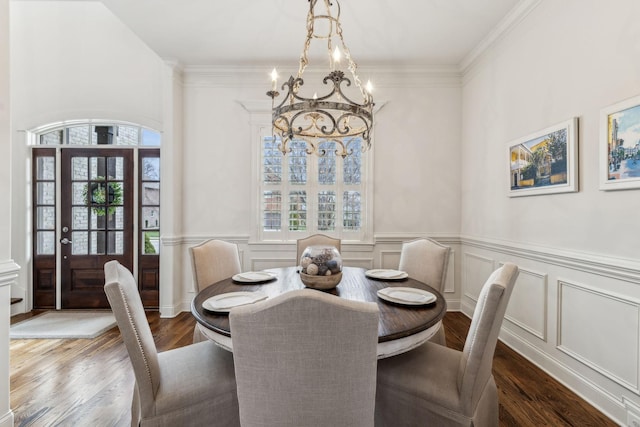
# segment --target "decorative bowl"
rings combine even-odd
[[[323,290],[335,288],[342,278],[342,260],[339,252],[335,247],[329,246],[309,246],[303,252],[300,261],[301,270],[300,275],[302,281],[307,287]]]
[[[300,277],[302,281],[305,286],[313,289],[326,290],[333,289],[338,285],[341,280],[342,276],[342,272],[328,276],[309,275],[304,273],[300,273]]]

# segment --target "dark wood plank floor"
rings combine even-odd
[[[129,425],[131,394],[134,379],[128,356],[116,327],[96,339],[10,340],[11,406],[15,416],[15,426],[125,426]],[[500,426],[616,426],[614,423],[566,388],[504,345],[499,342],[494,361],[494,373],[500,398]],[[156,311],[148,316],[159,352],[191,343],[194,321],[190,313],[182,313],[174,319],[161,319]],[[449,346],[461,350],[470,322],[462,313],[447,313],[444,322]],[[18,322],[38,312],[12,317],[12,323]]]

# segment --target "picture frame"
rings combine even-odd
[[[514,197],[573,192],[578,191],[578,175],[577,170],[578,148],[577,132],[578,128],[578,118],[574,117],[570,119],[517,139],[510,142],[508,147],[509,161],[509,196]]]
[[[640,95],[605,108],[601,110],[600,125],[600,153],[599,157],[600,167],[600,190],[623,190],[640,188]]]

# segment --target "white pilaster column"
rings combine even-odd
[[[10,407],[10,381],[9,346],[10,312],[11,285],[16,282],[19,267],[11,259],[11,251],[10,247],[11,235],[11,204],[6,202],[10,199],[11,183],[11,163],[9,77],[9,4],[9,0],[0,0],[0,40],[4,40],[0,45],[0,194],[4,195],[5,203],[0,204],[0,239],[3,243],[0,247],[0,427],[8,427],[13,426],[14,417]]]

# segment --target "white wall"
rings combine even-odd
[[[619,422],[626,422],[625,406],[640,405],[640,357],[638,353],[640,301],[640,220],[640,190],[608,192],[599,190],[599,131],[600,109],[640,94],[640,3],[636,0],[575,0],[555,1],[543,0],[517,27],[485,54],[465,73],[463,86],[462,177],[462,206],[461,217],[462,249],[463,309],[470,314],[479,287],[489,271],[505,261],[515,261],[523,268],[510,304],[503,337],[507,342],[576,390]],[[579,117],[579,193],[509,198],[508,149],[510,141],[571,118]]]
[[[458,233],[460,202],[459,195],[460,178],[459,153],[461,100],[459,82],[433,83],[428,73],[409,81],[401,74],[393,81],[382,76],[384,86],[376,85],[375,98],[385,104],[376,115],[373,152],[365,154],[374,158],[374,233],[427,233],[431,232]],[[247,101],[262,100],[267,104],[268,72],[264,72],[264,85],[259,84],[258,72],[248,75],[242,80],[226,78],[221,74],[191,76],[187,69],[184,106],[185,120],[185,135],[184,164],[190,167],[184,178],[185,235],[198,235],[203,233],[226,234],[249,234],[251,225],[252,173],[251,153],[259,141],[251,140],[250,115],[241,105]]]

